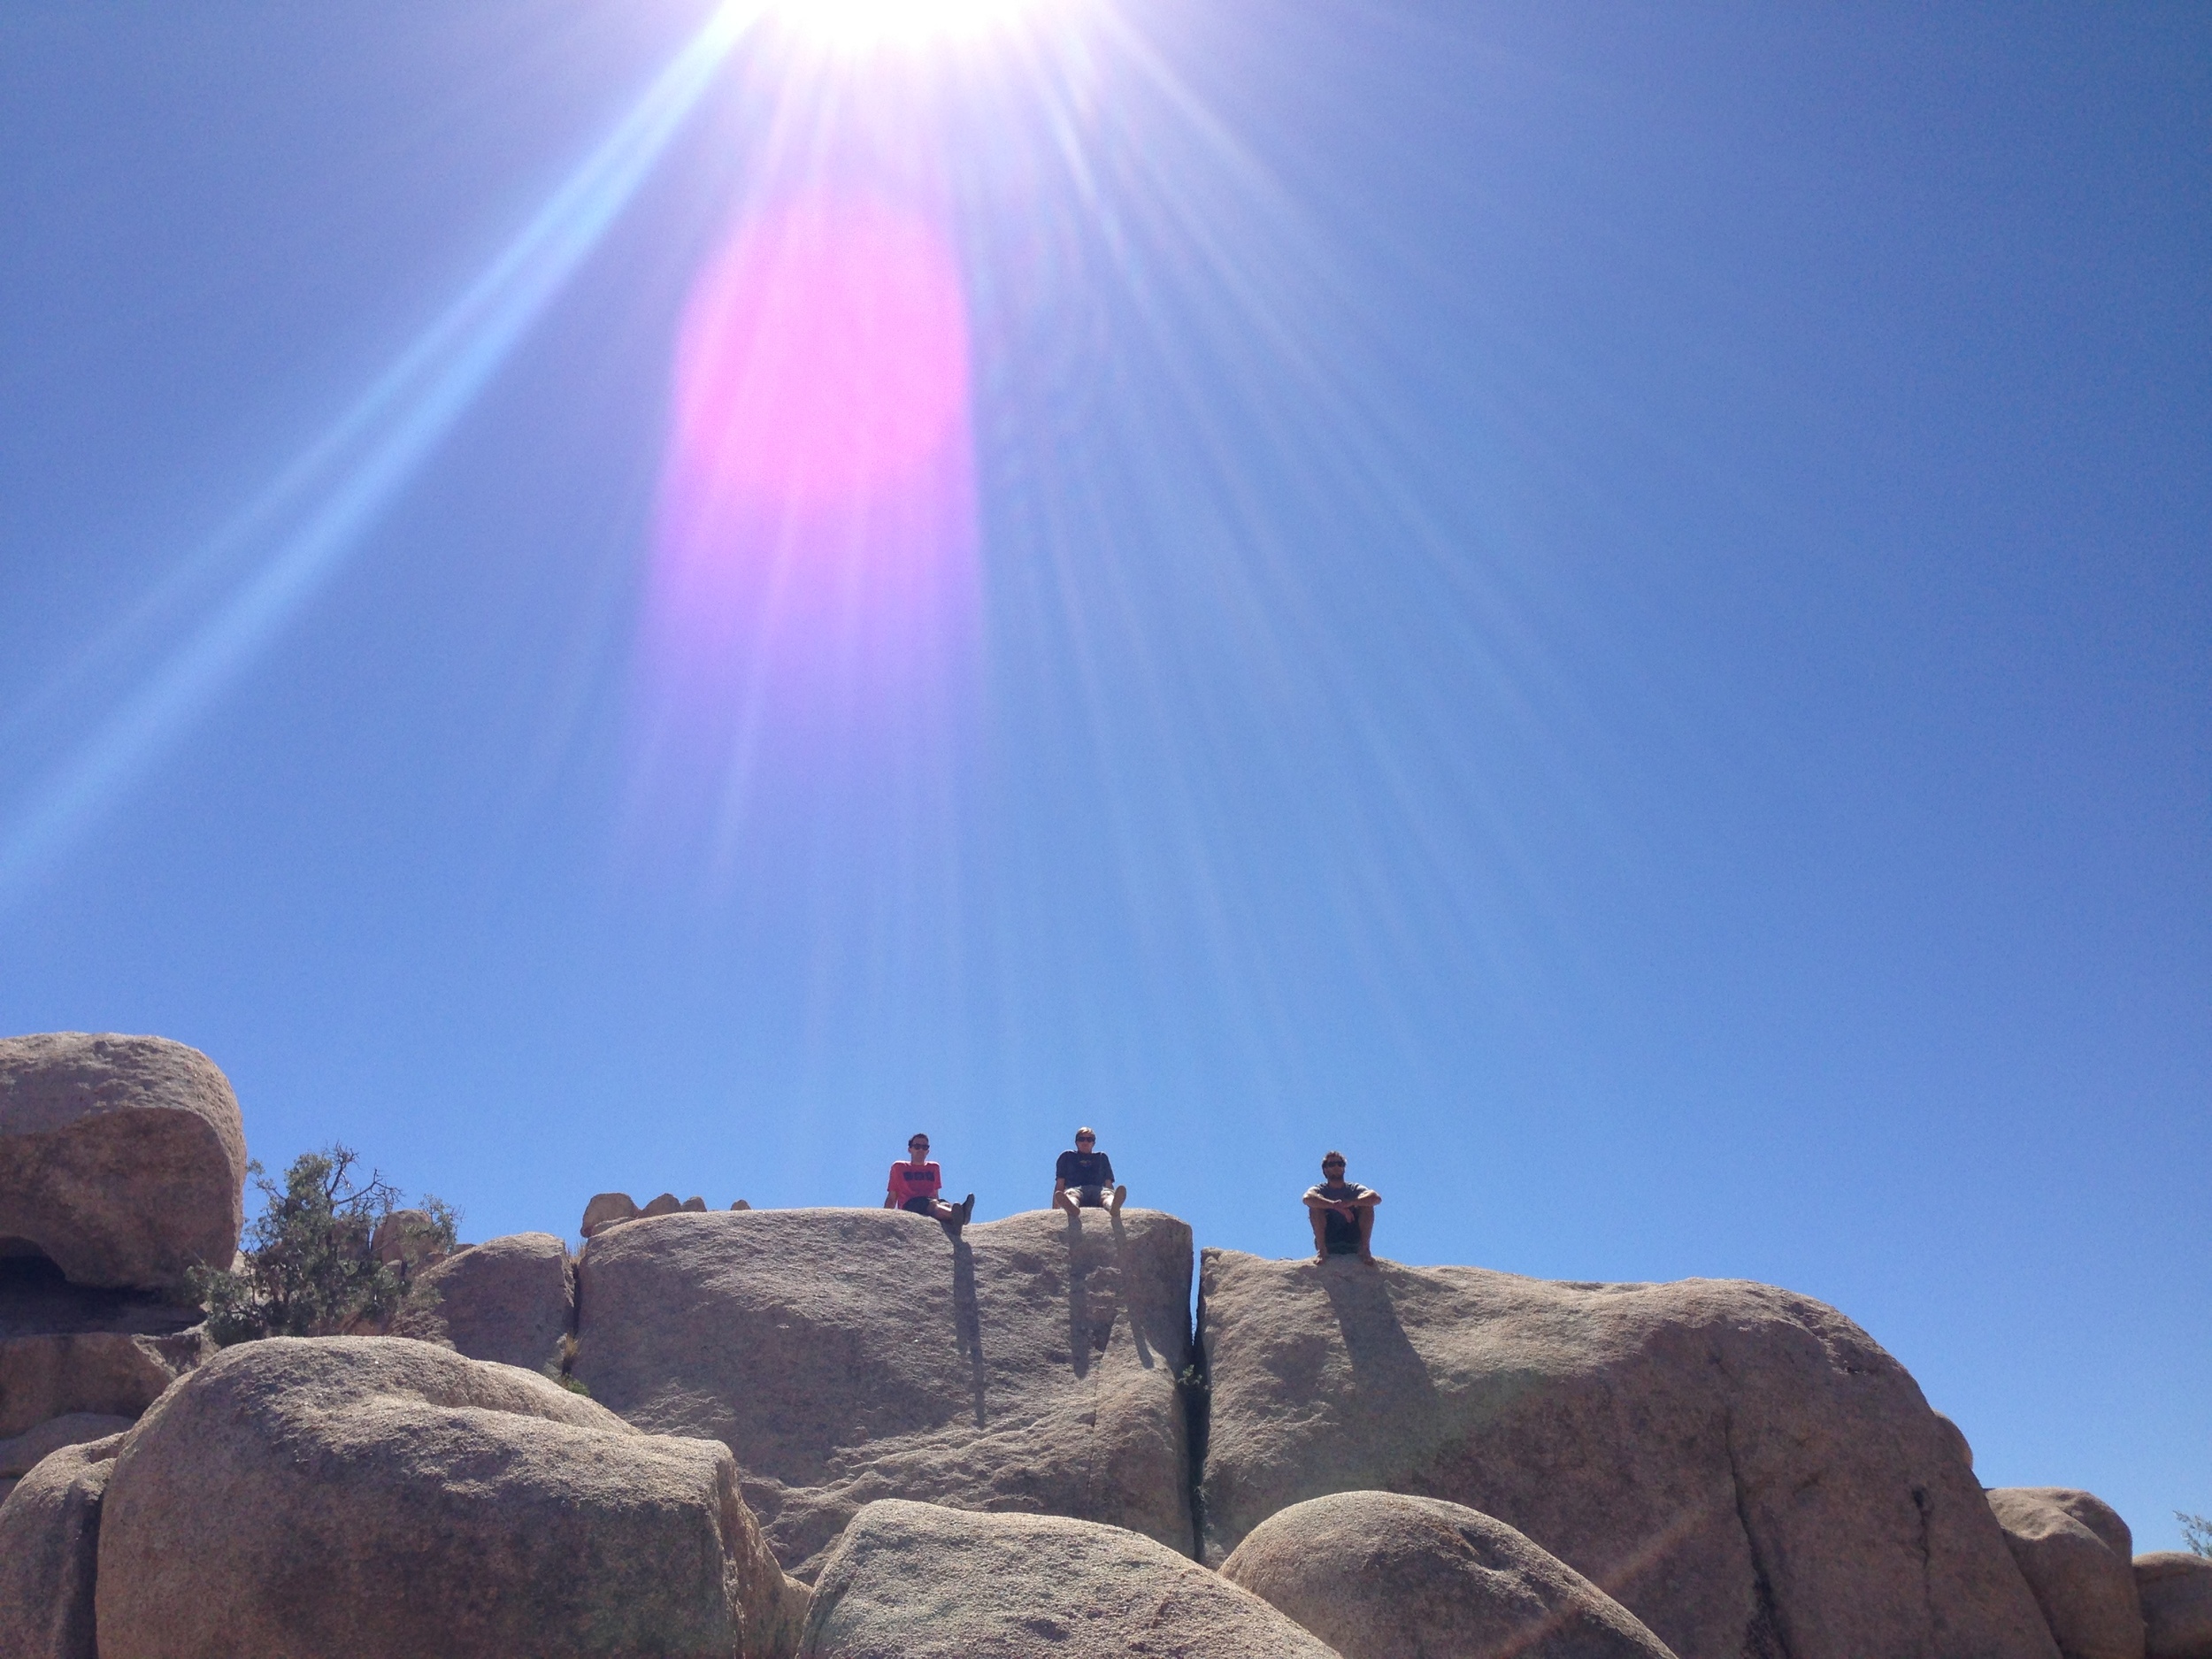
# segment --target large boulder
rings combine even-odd
[[[872,1502],[861,1510],[826,1559],[800,1645],[804,1659],[1107,1659],[1148,1654],[1166,1659],[1335,1659],[1328,1647],[1261,1600],[1150,1539],[1125,1530],[1056,1517],[980,1513],[896,1500]]]
[[[74,1284],[182,1292],[188,1267],[230,1265],[242,1224],[247,1154],[238,1106],[227,1079],[204,1055],[179,1043],[155,1037],[64,1033],[0,1040],[0,1248],[42,1253]]]
[[[956,1242],[937,1222],[900,1210],[810,1209],[668,1215],[600,1232],[580,1261],[577,1376],[598,1400],[648,1430],[720,1439],[737,1455],[746,1494],[786,1568],[810,1580],[824,1550],[864,1502],[898,1496],[986,1509],[1064,1515],[1130,1528],[1187,1553],[1192,1545],[1185,1409],[1177,1379],[1188,1363],[1189,1228],[1158,1211],[1125,1210],[1117,1227],[1095,1213],[1080,1230],[1049,1210],[969,1226]]]
[[[2212,1659],[2212,1560],[2184,1552],[2161,1551],[2137,1556],[2133,1567],[2147,1627],[2146,1646],[2147,1659]]]
[[[156,1336],[120,1332],[72,1332],[0,1338],[0,1436],[18,1436],[50,1418],[70,1414],[90,1413],[134,1418],[211,1349],[203,1330],[194,1327],[172,1335]]]
[[[637,1655],[764,1658],[790,1652],[805,1597],[780,1574],[739,1496],[728,1452],[710,1442],[649,1437],[542,1377],[396,1337],[261,1340],[227,1349],[165,1396],[126,1438],[108,1490],[100,1534],[96,1606],[101,1659],[441,1654],[449,1659]]]
[[[1310,1500],[1275,1513],[1248,1535],[1220,1569],[1223,1578],[1258,1594],[1348,1659],[1489,1659],[1502,1654],[1523,1659],[1675,1659],[1664,1644],[1609,1596],[1509,1525],[1458,1503],[1380,1492],[1356,1492]]]
[[[2145,1625],[2132,1565],[2131,1530],[2115,1510],[2088,1493],[2063,1487],[1994,1488],[1986,1495],[2008,1544],[2064,1659],[2144,1659]]]
[[[1365,1488],[1443,1498],[1502,1519],[1596,1583],[1685,1659],[1779,1654],[1802,1659],[1935,1652],[1949,1659],[2055,1659],[2055,1649],[1978,1486],[1909,1374],[1850,1321],[1813,1300],[1755,1284],[1697,1280],[1655,1286],[1548,1283],[1475,1268],[1415,1269],[1348,1257],[1292,1263],[1207,1250],[1201,1306],[1212,1408],[1202,1494],[1208,1560],[1221,1561],[1267,1516],[1308,1498]]]
[[[572,1268],[564,1240],[549,1233],[532,1233],[503,1237],[465,1248],[425,1271],[419,1282],[436,1294],[434,1307],[411,1325],[406,1333],[444,1340],[466,1356],[537,1370],[559,1360],[561,1341],[573,1331],[575,1303]]]
[[[19,1435],[0,1440],[0,1479],[19,1479],[45,1457],[64,1448],[110,1439],[131,1427],[130,1417],[95,1413],[71,1413],[50,1418]]]
[[[103,1496],[121,1439],[119,1435],[58,1449],[35,1465],[0,1504],[0,1653],[11,1659],[95,1659],[95,1578]]]

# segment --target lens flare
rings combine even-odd
[[[658,676],[695,704],[827,691],[850,709],[874,693],[895,700],[915,691],[914,674],[941,658],[964,621],[973,574],[975,526],[967,310],[959,269],[947,234],[926,215],[873,194],[805,192],[747,221],[700,273],[680,323],[673,367],[670,446],[663,475],[646,636]]]
[[[1025,13],[1036,9],[1036,0],[781,0],[775,13],[786,27],[800,37],[836,50],[859,50],[975,41],[1004,28]]]

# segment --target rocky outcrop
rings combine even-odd
[[[2147,1659],[2212,1659],[2212,1560],[2183,1552],[2154,1552],[2137,1557],[2132,1564],[2146,1624]]]
[[[532,1233],[503,1237],[463,1249],[424,1272],[420,1283],[436,1294],[433,1309],[412,1322],[404,1333],[444,1340],[468,1357],[538,1370],[558,1360],[562,1339],[572,1332],[575,1308],[572,1269],[564,1240],[549,1233]]]
[[[13,1659],[96,1659],[94,1603],[96,1568],[103,1498],[121,1437],[111,1436],[94,1442],[66,1446],[42,1458],[19,1483],[0,1506],[0,1654]]]
[[[787,1570],[810,1579],[823,1551],[870,1498],[901,1496],[976,1509],[1067,1516],[1127,1527],[1184,1552],[1191,1548],[1185,1414],[1176,1379],[1188,1362],[1189,1228],[1158,1211],[1125,1210],[1117,1227],[1095,1217],[1079,1231],[1048,1210],[968,1227],[956,1242],[937,1223],[901,1210],[819,1209],[680,1214],[618,1226],[592,1239],[580,1261],[577,1375],[600,1401],[651,1432],[714,1437],[737,1455],[746,1494]]]
[[[1310,1500],[1273,1514],[1246,1537],[1220,1569],[1223,1578],[1258,1594],[1348,1659],[1674,1659],[1663,1643],[1609,1596],[1509,1526],[1457,1503],[1379,1492],[1356,1492]]]
[[[2055,1650],[1982,1494],[1909,1374],[1855,1325],[1817,1302],[1759,1285],[1701,1280],[1659,1286],[1555,1284],[1477,1269],[1276,1262],[1209,1249],[1202,1305],[1212,1410],[1202,1493],[1209,1559],[1222,1560],[1265,1517],[1305,1499],[1364,1488],[1448,1499],[1503,1520],[1615,1597],[1683,1659],[1785,1654],[1791,1659],[1856,1659],[1877,1654],[1941,1653],[1947,1659],[2052,1659]]]
[[[986,1514],[900,1501],[867,1504],[847,1529],[822,1566],[800,1648],[804,1659],[1023,1659],[1049,1654],[1056,1659],[1120,1659],[1142,1654],[1187,1659],[1334,1659],[1329,1648],[1268,1604],[1152,1540],[1121,1529],[1054,1517]]]
[[[648,1436],[540,1376],[473,1361],[427,1343],[389,1338],[269,1339],[227,1349],[163,1398],[126,1438],[109,1484],[100,1530],[96,1601],[100,1659],[184,1659],[184,1655],[438,1654],[450,1658],[628,1655],[768,1657],[788,1653],[803,1614],[804,1591],[783,1578],[737,1494],[734,1465],[719,1445]]]
[[[212,1350],[203,1332],[196,1327],[173,1335],[153,1336],[119,1332],[58,1333],[0,1339],[0,1435],[18,1436],[51,1418],[82,1412],[134,1418],[177,1378]]]
[[[608,1225],[629,1220],[638,1216],[638,1207],[627,1193],[598,1193],[588,1202],[580,1227],[580,1235],[588,1240]]]
[[[206,1056],[180,1044],[155,1037],[52,1033],[0,1041],[0,1240],[36,1248],[76,1285],[182,1292],[188,1267],[229,1265],[240,1235],[247,1155],[237,1102],[225,1077]]]
[[[2114,1510],[2090,1494],[2066,1487],[1992,1489],[1986,1496],[2011,1552],[2064,1659],[2144,1659],[2145,1625],[2132,1566],[2132,1540],[2128,1526]]]
[[[49,1418],[22,1434],[0,1441],[0,1478],[19,1479],[43,1458],[65,1447],[86,1444],[113,1437],[129,1428],[133,1419],[119,1416],[88,1413],[73,1413]]]

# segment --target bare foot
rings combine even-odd
[[[1371,1251],[1363,1250],[1359,1253],[1359,1258],[1362,1262],[1371,1265],[1374,1264],[1375,1259]]]
[[[1325,1249],[1317,1251],[1315,1260],[1317,1264],[1325,1265],[1329,1258]]]

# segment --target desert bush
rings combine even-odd
[[[302,1336],[380,1333],[427,1310],[435,1295],[414,1278],[413,1264],[441,1257],[457,1247],[458,1211],[429,1194],[412,1207],[425,1217],[411,1228],[411,1250],[381,1261],[373,1248],[379,1226],[399,1207],[402,1194],[376,1171],[357,1180],[358,1154],[340,1144],[296,1157],[279,1186],[257,1162],[248,1166],[265,1203],[261,1212],[247,1227],[240,1260],[233,1268],[193,1270],[192,1291],[207,1310],[209,1333],[222,1345],[271,1335]]]
[[[2212,1517],[2176,1510],[2177,1518],[2180,1521],[2186,1548],[2192,1553],[2202,1557],[2212,1558]]]

